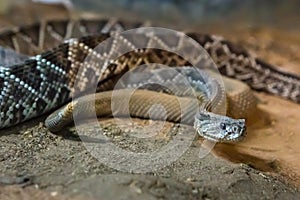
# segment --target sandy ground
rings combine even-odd
[[[118,171],[103,164],[93,156],[86,146],[90,143],[80,141],[78,137],[69,135],[62,137],[51,134],[39,123],[34,121],[23,126],[6,131],[1,138],[1,165],[0,172],[3,176],[0,181],[9,185],[14,183],[20,187],[25,187],[24,191],[11,186],[2,188],[1,194],[11,197],[23,194],[28,195],[36,192],[47,191],[49,196],[64,195],[68,197],[83,197],[107,199],[174,199],[228,199],[238,198],[245,199],[295,199],[300,197],[299,193],[293,186],[286,183],[281,177],[275,176],[256,170],[246,164],[233,164],[211,154],[204,158],[200,159],[199,154],[201,139],[197,138],[183,155],[170,165],[158,170],[144,174],[134,174]],[[113,119],[105,119],[100,121],[102,127],[116,145],[128,150],[139,152],[143,150],[152,151],[166,144],[172,136],[181,134],[181,141],[188,140],[194,132],[191,127],[179,127],[170,123],[166,123],[166,129],[154,138],[143,140],[132,139],[131,134],[139,134],[128,125],[128,120],[118,121],[118,127]],[[92,135],[97,130],[93,123],[85,123],[80,126],[84,129],[85,135]],[[135,119],[131,127],[139,127],[146,125],[147,121]],[[232,157],[239,155],[233,147],[229,147],[231,151],[221,151]],[[117,158],[111,157],[110,163],[120,163]],[[142,168],[144,163],[136,162],[135,167]],[[110,154],[104,150],[103,155]],[[22,192],[10,192],[17,190]],[[159,122],[155,123],[159,126]]]
[[[257,111],[256,119],[252,119],[248,124],[248,135],[243,142],[235,144],[218,144],[214,149],[213,153],[204,158],[199,159],[199,150],[202,142],[201,138],[196,137],[185,153],[170,165],[152,172],[137,174],[126,172],[121,172],[104,164],[91,155],[87,145],[96,143],[87,141],[83,142],[75,135],[68,134],[61,136],[54,135],[43,127],[44,116],[13,128],[0,131],[1,150],[0,157],[0,199],[29,199],[34,196],[40,199],[140,199],[211,199],[300,199],[300,194],[296,187],[300,187],[299,124],[300,115],[299,111],[300,106],[287,100],[261,93],[255,93],[260,101]],[[202,31],[220,34],[244,46],[270,63],[282,66],[286,70],[300,74],[299,66],[300,60],[300,39],[297,33],[268,29],[246,28],[224,29],[220,26],[206,26]],[[100,123],[108,136],[115,145],[134,152],[153,151],[167,144],[172,137],[179,135],[182,142],[187,141],[194,132],[191,127],[180,127],[176,124],[166,123],[164,129],[154,137],[144,140],[131,137],[139,134],[148,121],[136,119],[131,123],[126,120],[117,121],[122,124],[117,127],[115,119],[101,119]],[[97,133],[95,125],[90,122],[80,125],[87,136]],[[38,8],[32,8],[35,13],[31,12],[28,19],[34,21],[36,17],[44,13]],[[10,19],[13,23],[2,17],[2,27],[21,21],[18,19]],[[52,16],[61,17],[69,16],[64,12],[60,15],[53,12]],[[111,157],[110,162],[120,163],[120,158]],[[135,162],[135,168],[143,169],[143,163]],[[161,122],[154,122],[154,126],[160,126]],[[71,134],[75,128],[70,128]],[[105,154],[111,153],[101,150]],[[46,16],[51,18],[51,13]]]

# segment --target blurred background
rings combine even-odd
[[[32,2],[36,2],[52,4],[57,4],[61,3],[65,5],[70,9],[74,9],[84,11],[92,11],[98,14],[109,16],[113,16],[137,20],[150,20],[160,24],[174,24],[187,27],[198,26],[204,24],[215,24],[226,28],[233,24],[241,26],[254,26],[258,27],[265,26],[269,26],[280,29],[285,29],[290,31],[297,30],[300,26],[300,0],[242,0],[155,0],[148,0],[144,1],[138,0],[0,0],[1,13],[11,12],[15,5],[28,4]],[[15,15],[19,15],[17,12]]]
[[[90,10],[116,16],[124,14],[139,18],[150,19],[154,21],[158,21],[196,25],[210,23],[226,23],[224,24],[233,23],[243,24],[247,26],[264,26],[266,25],[281,28],[293,29],[299,27],[300,23],[300,17],[299,13],[300,9],[300,0],[242,0],[244,1],[238,0],[147,0],[145,1],[135,0],[73,0],[75,7],[86,10]]]

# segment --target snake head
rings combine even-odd
[[[194,127],[197,131],[199,135],[211,141],[220,142],[235,142],[240,140],[244,138],[246,134],[246,130],[245,119],[235,119],[228,117],[204,111],[205,112],[198,113],[195,119],[194,126]]]

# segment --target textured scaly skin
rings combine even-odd
[[[120,31],[144,26],[140,23],[130,23],[113,20],[100,19],[90,20],[81,19],[76,21],[69,20],[59,21],[51,21],[5,31],[0,34],[0,45],[12,49],[20,54],[19,65],[12,64],[10,53],[1,50],[5,61],[0,69],[0,86],[1,90],[0,99],[1,114],[0,119],[0,128],[11,126],[40,115],[64,104],[72,98],[75,91],[87,89],[84,84],[78,88],[74,88],[75,76],[81,66],[84,59],[89,52],[100,43],[111,36],[111,31]],[[295,75],[279,71],[274,67],[250,55],[246,51],[219,37],[197,33],[185,33],[204,47],[213,58],[222,74],[244,81],[253,88],[286,98],[296,102],[300,102],[300,78]],[[189,65],[185,60],[173,54],[157,50],[147,50],[139,52],[133,52],[123,56],[106,70],[100,81],[99,91],[109,88],[111,78],[123,73],[137,65],[152,62],[178,66]],[[41,54],[25,61],[23,55],[33,56],[37,54]],[[67,38],[80,38],[75,40],[70,40],[62,44]],[[236,106],[244,100],[234,100]],[[84,74],[78,75],[84,80]],[[244,104],[238,108],[242,110]]]

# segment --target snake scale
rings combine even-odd
[[[146,24],[120,21],[115,19],[80,19],[78,20],[69,20],[49,21],[3,31],[0,34],[0,56],[1,60],[0,73],[0,106],[1,110],[0,121],[0,128],[10,127],[50,111],[68,102],[71,98],[76,96],[75,91],[80,91],[83,95],[87,89],[87,81],[94,81],[98,83],[97,91],[103,92],[97,95],[96,101],[103,110],[103,103],[110,101],[106,98],[112,94],[108,90],[112,89],[119,77],[123,74],[141,64],[154,63],[159,63],[170,66],[190,66],[191,64],[181,57],[172,53],[158,49],[142,49],[120,56],[117,61],[108,61],[110,65],[102,71],[101,80],[89,80],[86,73],[97,73],[91,69],[80,71],[84,60],[89,53],[93,53],[93,49],[99,44],[109,38],[115,33],[134,28],[142,27]],[[184,33],[203,47],[210,55],[218,67],[221,74],[247,83],[251,88],[289,99],[297,103],[300,103],[300,76],[281,71],[275,67],[252,56],[245,50],[218,36],[189,32]],[[245,121],[218,115],[205,110],[192,119],[199,134],[210,140],[219,141],[234,141],[242,138],[245,133]],[[235,118],[241,117],[238,112],[243,114],[255,106],[255,100],[248,87],[234,80],[226,79],[224,86],[232,89],[236,96],[229,98],[228,112]],[[46,126],[54,131],[59,129],[67,122],[71,121],[73,109],[77,106],[74,102],[69,104],[61,110],[57,111],[46,120]],[[152,91],[138,90],[134,96],[132,106],[141,102],[149,104],[156,99],[158,103],[165,105],[175,101],[169,94],[160,94],[155,96]],[[168,47],[177,47],[181,44],[179,35],[176,44],[169,44],[162,38],[155,39]],[[178,121],[175,116],[177,104],[176,103],[166,111],[172,113],[169,121]],[[141,111],[142,105],[139,105],[136,111],[132,110],[133,116],[146,117],[145,111]],[[187,106],[187,110],[195,110],[185,97],[181,97]],[[84,103],[90,102],[91,96],[82,97]],[[109,52],[115,49],[111,43],[108,47]],[[79,74],[80,79],[79,84],[74,85]],[[126,43],[134,45],[134,38]],[[117,98],[122,99],[122,91]],[[215,127],[211,131],[208,127]],[[105,112],[100,111],[99,116]],[[104,51],[104,55],[109,53]],[[87,106],[83,106],[87,111]]]

